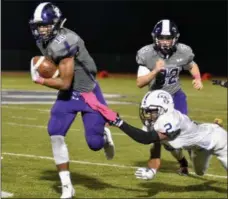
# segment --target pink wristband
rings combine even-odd
[[[38,85],[39,84],[43,85],[44,83],[44,78],[40,77],[35,81]]]
[[[201,77],[198,73],[197,75],[193,75],[193,78],[196,79],[201,79]]]

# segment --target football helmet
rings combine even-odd
[[[59,8],[51,3],[49,2],[43,2],[45,3],[40,3],[36,8],[33,15],[32,19],[29,22],[30,27],[33,35],[34,35],[35,39],[39,41],[46,42],[55,37],[58,32],[58,31],[63,25],[66,20],[67,19],[63,18],[62,14]]]
[[[146,93],[141,102],[140,109],[140,118],[142,122],[145,126],[150,126],[154,124],[159,117],[165,113],[172,112],[174,109],[174,104],[172,96],[167,92],[163,90],[156,90],[154,91],[150,91]]]
[[[169,57],[176,49],[176,45],[178,41],[180,34],[178,30],[178,28],[175,23],[169,20],[165,19],[160,21],[155,25],[153,30],[151,34],[155,45],[154,47],[156,51],[160,52],[165,58],[168,54]]]

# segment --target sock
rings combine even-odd
[[[59,174],[62,185],[72,184],[71,181],[70,176],[70,172],[68,171],[60,171]]]
[[[177,162],[179,162],[181,167],[188,167],[188,163],[186,159],[185,158],[184,156],[182,159]]]
[[[108,139],[106,134],[104,133],[103,139],[104,137],[104,142],[105,144],[108,143]],[[104,127],[104,131],[106,131],[110,133],[111,133],[109,129],[106,127]]]

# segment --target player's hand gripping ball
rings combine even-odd
[[[40,76],[40,77],[47,78],[54,78],[58,76],[59,75],[59,71],[57,66],[56,66],[54,62],[46,57],[42,56],[36,56],[32,59],[33,65],[33,66],[38,72]]]

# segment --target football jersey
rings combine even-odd
[[[174,111],[170,113],[166,113],[158,118],[154,125],[154,129],[158,132],[164,133],[169,137],[168,141],[164,141],[166,143],[172,147],[177,149],[181,148],[186,149],[203,148],[208,150],[212,148],[213,142],[212,137],[213,129],[214,126],[218,126],[215,124],[206,124],[208,123],[201,124],[197,124],[193,121],[187,116],[183,114],[176,110],[174,110]]]
[[[165,70],[160,73],[158,73],[157,77],[152,80],[149,85],[149,90],[163,89],[171,94],[173,94],[179,90],[180,88],[180,84],[179,77],[180,71],[184,70],[188,70],[190,66],[188,65],[193,61],[194,57],[194,54],[189,46],[186,45],[181,43],[177,43],[176,51],[169,58],[165,59],[162,58],[159,54],[154,48],[154,44],[152,44],[145,46],[138,51],[136,57],[137,64],[141,67],[146,67],[144,68],[150,71],[151,71],[155,68],[155,64],[158,59],[163,59],[165,63]],[[159,77],[160,74],[163,77],[161,81],[156,81]]]
[[[75,65],[74,66],[74,76],[71,87],[75,90],[79,92],[88,92],[92,90],[95,86],[95,79],[94,77],[97,71],[96,65],[94,61],[88,52],[86,48],[83,40],[74,32],[66,28],[62,28],[57,35],[53,40],[49,42],[47,46],[43,46],[43,44],[38,42],[37,45],[43,55],[48,57],[54,61],[58,65],[61,60],[65,58],[74,56]]]

